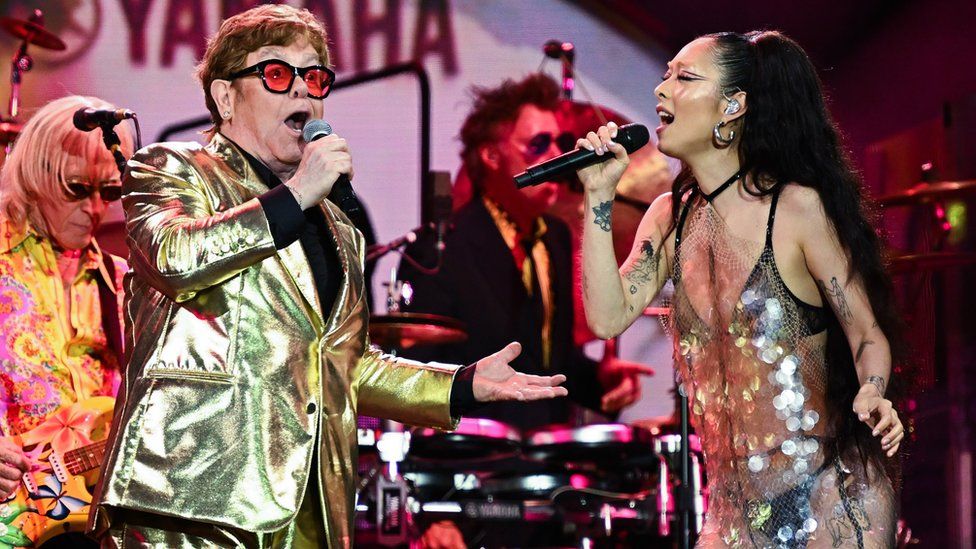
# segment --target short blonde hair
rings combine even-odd
[[[75,112],[81,108],[116,109],[114,105],[94,97],[68,96],[51,101],[36,111],[22,130],[0,173],[0,217],[21,230],[30,222],[34,229],[42,232],[46,229],[41,224],[39,204],[43,201],[65,200],[65,168],[70,156],[77,156],[91,162],[112,157],[102,141],[102,130],[83,132],[74,127],[72,119]],[[115,127],[121,141],[121,149],[125,157],[131,157],[134,147],[129,123],[122,123]]]
[[[209,40],[205,54],[196,69],[196,74],[202,85],[206,103],[214,126],[207,133],[219,131],[223,119],[210,90],[213,80],[226,79],[232,73],[244,68],[247,55],[265,46],[288,46],[303,37],[316,50],[321,64],[330,65],[326,30],[310,11],[285,5],[266,5],[258,6],[223,21],[216,34]]]

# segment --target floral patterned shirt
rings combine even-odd
[[[79,274],[65,293],[52,242],[29,229],[19,231],[7,222],[0,222],[0,436],[21,434],[35,427],[62,407],[96,396],[115,396],[120,382],[119,362],[111,350],[103,328],[97,276],[107,281],[110,288],[122,288],[121,279],[128,266],[121,258],[110,256],[114,263],[116,280],[111,281],[103,263],[102,253],[95,242],[82,252]],[[122,293],[120,289],[116,294],[121,320]],[[71,300],[70,314],[64,303],[66,297]]]

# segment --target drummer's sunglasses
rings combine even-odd
[[[87,199],[97,191],[104,202],[113,202],[119,200],[122,194],[122,187],[118,179],[108,180],[95,184],[80,179],[70,178],[65,181],[64,192],[69,201],[79,201]]]
[[[534,135],[528,142],[525,147],[526,156],[537,157],[542,156],[548,152],[554,140],[561,153],[569,152],[576,148],[576,138],[571,132],[564,132],[556,136],[548,132],[545,132]]]
[[[271,59],[260,62],[229,75],[228,79],[232,80],[253,74],[257,74],[261,79],[266,90],[272,93],[284,94],[289,92],[296,76],[302,78],[308,90],[308,96],[317,99],[324,99],[329,93],[335,81],[335,73],[327,67],[320,65],[315,65],[299,68],[277,59]]]
[[[544,132],[535,135],[526,143],[525,150],[528,156],[535,157],[541,156],[547,152],[548,152],[554,140],[553,134],[548,132]]]

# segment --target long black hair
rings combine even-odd
[[[890,344],[893,362],[888,398],[899,389],[895,373],[906,358],[901,319],[896,308],[893,288],[882,258],[880,239],[871,225],[877,218],[862,196],[862,183],[841,143],[839,133],[828,113],[821,82],[812,63],[804,51],[795,41],[776,31],[755,31],[747,34],[723,33],[704,36],[713,40],[713,56],[722,73],[721,91],[724,95],[742,90],[747,93],[748,111],[736,123],[739,162],[748,172],[746,191],[756,196],[772,195],[782,186],[791,182],[816,190],[849,262],[848,277],[862,281],[879,327]],[[835,437],[827,449],[827,460],[855,451],[865,466],[871,461],[877,471],[894,471],[885,465],[884,452],[868,426],[860,421],[852,411],[853,401],[860,387],[850,346],[836,317],[831,315],[827,338],[827,420]],[[689,168],[685,165],[673,183],[672,226],[677,222],[683,196],[696,184]]]

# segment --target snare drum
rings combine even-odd
[[[534,431],[526,440],[524,454],[529,457],[572,467],[589,468],[605,466],[616,469],[622,464],[636,460],[646,459],[652,456],[653,442],[650,433],[642,429],[622,424],[595,424],[575,428],[562,426],[550,427]]]
[[[421,460],[456,465],[459,470],[471,470],[472,463],[491,461],[514,457],[518,454],[523,439],[518,430],[501,422],[489,419],[464,417],[454,431],[447,432],[429,428],[415,428],[412,432],[409,456],[410,460]]]

